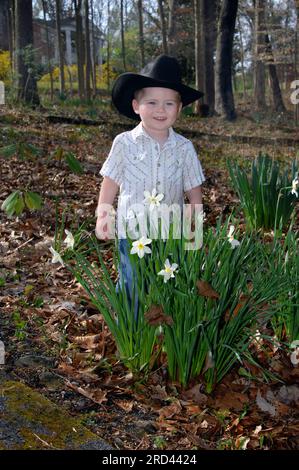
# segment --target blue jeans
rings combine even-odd
[[[135,286],[134,312],[135,322],[138,318],[138,297],[136,277],[136,273],[130,261],[129,256],[129,244],[127,239],[120,239],[118,243],[119,255],[119,264],[118,271],[119,277],[116,286],[116,292],[118,293],[122,286],[124,285],[126,290],[128,300],[130,305],[132,305],[133,291],[133,286]]]

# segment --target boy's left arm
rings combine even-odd
[[[193,236],[192,232],[195,228],[194,213],[203,213],[202,198],[202,193],[201,186],[197,186],[185,192],[185,193],[189,201],[189,205],[186,207],[186,211],[185,213],[187,217],[187,219],[191,220],[191,231],[189,239]],[[200,206],[196,212],[195,212],[195,208],[196,206]]]
[[[187,196],[193,212],[195,204],[202,204],[202,195],[201,186],[197,186],[188,191],[186,191],[186,194]]]

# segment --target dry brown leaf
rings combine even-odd
[[[165,388],[167,387],[159,385],[158,385],[156,386],[152,386],[151,388],[152,394],[151,392],[151,397],[153,400],[164,401],[168,399],[168,395]]]
[[[186,391],[182,395],[184,399],[188,400],[192,400],[193,402],[203,406],[204,405],[207,403],[207,396],[201,393],[200,390],[200,385],[198,384]]]
[[[241,295],[238,303],[234,309],[232,314],[232,316],[230,311],[228,308],[225,312],[224,319],[227,323],[229,321],[231,317],[236,317],[243,306],[245,305],[249,298],[250,297],[242,294]]]
[[[198,280],[196,283],[196,285],[198,289],[198,294],[205,297],[217,299],[219,298],[219,295],[212,287],[207,281],[202,280]]]
[[[83,349],[91,350],[94,349],[103,349],[104,345],[103,343],[104,343],[102,334],[96,334],[94,335],[90,334],[92,335],[70,337],[71,341],[72,341],[77,344]]]
[[[215,404],[216,408],[232,410],[238,411],[242,411],[244,407],[245,404],[248,403],[248,397],[244,394],[239,392],[235,392],[231,390],[228,390],[228,391],[220,396],[218,396],[215,402]]]
[[[121,400],[114,400],[114,402],[119,408],[128,413],[132,411],[134,404],[134,402],[133,401]]]
[[[175,415],[181,412],[182,408],[180,402],[177,400],[171,404],[171,405],[163,407],[160,411],[159,414],[159,420],[162,420],[171,418]]]
[[[158,305],[152,305],[149,309],[145,314],[145,318],[148,324],[152,326],[155,326],[165,324],[169,326],[173,325],[173,320],[170,315],[165,315],[165,314],[162,307]]]
[[[99,389],[93,390],[83,389],[82,387],[78,386],[75,385],[70,382],[67,382],[66,385],[70,388],[94,402],[98,404],[101,404],[109,399],[106,398],[107,392]]]

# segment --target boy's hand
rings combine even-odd
[[[101,240],[105,240],[114,239],[115,235],[114,227],[115,221],[115,213],[110,210],[106,210],[99,208],[98,209],[98,214],[95,231],[96,237]]]

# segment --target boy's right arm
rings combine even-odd
[[[110,212],[112,208],[115,197],[119,189],[119,185],[109,177],[104,177],[101,187],[99,197],[97,209],[96,211],[97,219],[95,232],[98,239],[106,240],[110,238],[112,234],[110,233],[113,228],[111,223],[112,219]]]

